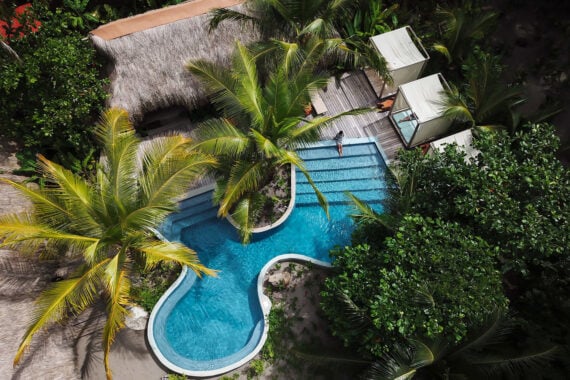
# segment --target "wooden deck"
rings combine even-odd
[[[388,118],[388,112],[380,112],[376,109],[377,95],[363,71],[357,71],[350,74],[346,74],[339,80],[331,78],[327,87],[318,92],[327,109],[325,116],[333,116],[343,112],[358,108],[370,107],[371,111],[364,114],[345,116],[334,122],[322,134],[322,140],[332,139],[338,131],[342,130],[346,138],[375,137],[379,143],[389,161],[394,159],[398,150],[405,147]]]

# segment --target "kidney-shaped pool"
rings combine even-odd
[[[290,259],[310,261],[320,265],[330,265],[329,251],[332,247],[348,245],[354,224],[349,216],[351,208],[343,191],[350,191],[373,206],[377,210],[381,209],[380,202],[385,192],[384,175],[386,164],[372,139],[354,139],[345,142],[344,157],[338,157],[334,144],[324,143],[299,151],[317,186],[328,198],[330,218],[328,219],[302,175],[297,177],[294,209],[286,221],[277,228],[254,236],[250,244],[243,246],[234,227],[227,220],[216,218],[216,209],[212,206],[210,190],[182,201],[180,212],[172,216],[164,229],[166,239],[181,241],[196,251],[202,263],[208,267],[219,271],[217,277],[197,278],[192,271],[185,270],[156,306],[151,314],[148,330],[150,345],[163,364],[174,371],[192,376],[215,376],[237,368],[255,356],[265,341],[267,330],[264,316],[269,312],[270,303],[262,293],[261,280],[264,270],[276,261]]]

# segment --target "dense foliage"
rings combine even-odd
[[[54,13],[38,7],[37,16],[43,24],[36,33],[28,33],[24,37],[13,39],[10,44],[20,57],[20,61],[10,60],[0,60],[0,135],[20,142],[29,157],[33,158],[36,153],[42,153],[49,157],[56,157],[58,161],[65,162],[68,156],[84,158],[93,144],[90,129],[102,109],[106,95],[104,89],[106,80],[100,78],[101,63],[96,60],[94,48],[81,34],[72,30],[69,26],[69,17],[61,12]]]
[[[565,258],[568,253],[570,234],[570,176],[555,156],[559,143],[552,126],[545,124],[528,124],[512,138],[505,133],[483,133],[474,142],[475,147],[481,152],[476,163],[467,163],[462,155],[450,146],[444,154],[422,157],[415,151],[403,152],[400,157],[400,168],[405,171],[411,168],[418,170],[418,161],[421,162],[422,175],[418,178],[415,201],[411,210],[421,214],[459,222],[466,228],[475,232],[500,250],[502,272],[513,270],[524,275],[533,268],[548,267],[553,263]]]
[[[411,215],[404,218],[394,236],[386,239],[384,249],[372,249],[367,245],[348,247],[335,253],[335,267],[338,272],[336,276],[327,279],[326,289],[323,293],[323,305],[325,312],[332,317],[334,331],[349,344],[355,344],[365,353],[371,353],[378,356],[387,351],[395,344],[417,337],[428,339],[443,337],[454,343],[460,342],[466,337],[470,327],[481,325],[491,310],[506,306],[506,300],[501,291],[500,276],[494,265],[496,253],[483,240],[463,230],[459,224]],[[342,302],[338,303],[340,293],[348,297],[358,310],[370,322],[363,325],[364,330],[355,334],[354,321],[348,318]]]
[[[465,154],[451,145],[443,152],[425,156],[418,150],[401,152],[398,163],[393,167],[399,179],[407,178],[406,191],[390,193],[389,204],[405,205],[406,214],[391,218],[368,218],[355,235],[354,245],[335,254],[335,264],[339,272],[327,282],[324,309],[334,322],[335,332],[349,343],[364,346],[365,352],[376,355],[401,338],[433,338],[439,334],[454,342],[459,341],[482,321],[483,313],[488,313],[494,306],[506,305],[505,297],[509,297],[511,306],[527,321],[520,326],[525,332],[519,337],[522,341],[542,330],[543,336],[531,338],[567,344],[568,297],[569,283],[568,251],[570,235],[570,175],[555,157],[558,141],[552,126],[547,124],[527,124],[513,136],[505,132],[482,132],[473,142],[479,153],[476,159],[466,159]],[[339,295],[357,314],[344,312],[338,301]],[[368,320],[363,329],[354,324],[356,315]],[[431,296],[433,304],[426,303],[418,294]],[[388,235],[387,239],[368,238],[370,234]],[[386,220],[395,223],[395,228],[386,228]],[[373,242],[372,248],[362,243]]]

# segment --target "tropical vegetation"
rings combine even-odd
[[[515,132],[520,122],[520,116],[515,107],[525,101],[522,95],[522,87],[515,85],[508,85],[501,82],[503,68],[499,57],[475,48],[462,66],[465,83],[459,88],[452,85],[446,96],[446,100],[444,104],[446,116],[459,122],[464,122],[468,127],[501,128],[507,129],[511,133]]]
[[[509,307],[517,312],[516,324],[519,331],[514,344],[537,341],[548,351],[554,344],[568,345],[568,317],[570,310],[567,306],[568,282],[568,249],[570,233],[570,175],[555,156],[559,142],[551,125],[527,123],[512,136],[505,132],[480,132],[473,142],[479,153],[476,159],[465,159],[465,153],[450,145],[445,151],[425,156],[418,150],[402,151],[395,167],[396,178],[404,184],[400,191],[392,191],[385,210],[393,215],[379,215],[362,203],[357,203],[359,226],[352,245],[334,252],[336,274],[327,280],[322,307],[333,323],[334,333],[365,355],[377,358],[396,354],[394,350],[415,340],[426,341],[440,340],[451,347],[459,347],[485,322],[485,316],[499,308]],[[393,214],[395,204],[405,206]],[[541,304],[540,311],[531,305]]]
[[[93,141],[89,128],[96,120],[103,108],[106,95],[104,88],[107,81],[99,76],[103,65],[96,59],[95,50],[82,34],[69,27],[67,14],[52,12],[38,4],[34,7],[33,16],[41,21],[41,26],[35,33],[17,34],[8,41],[9,45],[19,56],[19,60],[0,58],[0,115],[1,123],[0,134],[5,138],[19,143],[21,147],[20,156],[23,168],[31,168],[30,173],[34,172],[35,154],[40,153],[51,159],[69,166],[85,158],[93,145]]]
[[[32,210],[22,214],[4,215],[0,217],[0,235],[2,246],[40,257],[56,257],[62,260],[78,260],[79,264],[74,272],[59,282],[55,282],[39,296],[32,319],[15,356],[14,363],[19,363],[36,334],[54,323],[60,323],[80,314],[99,300],[106,305],[107,318],[102,334],[105,367],[107,378],[112,378],[109,363],[109,351],[118,331],[123,327],[131,305],[131,282],[137,272],[150,269],[163,262],[172,262],[187,266],[199,276],[215,274],[200,263],[194,251],[181,243],[162,241],[156,229],[177,206],[177,201],[186,191],[189,183],[203,174],[214,161],[211,157],[192,149],[191,139],[178,135],[166,136],[143,143],[135,134],[125,111],[112,108],[104,114],[99,125],[95,129],[96,140],[101,144],[102,154],[94,175],[86,180],[40,155],[39,166],[47,182],[45,187],[34,190],[6,179],[1,179],[20,191],[33,205]]]
[[[321,56],[319,68],[323,68],[334,74],[339,74],[348,70],[370,66],[386,79],[391,80],[385,61],[376,53],[368,40],[369,34],[374,30],[387,30],[398,23],[394,11],[398,6],[394,6],[384,9],[382,0],[366,1],[297,0],[291,1],[269,1],[251,0],[246,2],[247,13],[243,13],[229,9],[215,9],[212,13],[210,28],[215,29],[220,23],[233,20],[257,29],[261,35],[261,41],[254,44],[255,48],[263,51],[275,41],[298,44],[302,50],[308,51],[315,46],[314,39],[322,41],[327,48]],[[352,20],[356,23],[348,24],[346,20]]]
[[[216,169],[217,183],[214,199],[219,206],[218,216],[225,217],[229,215],[238,223],[243,241],[247,242],[267,199],[259,190],[274,180],[279,167],[293,165],[308,179],[324,209],[328,214],[326,201],[311,179],[295,149],[318,140],[322,129],[335,119],[358,111],[344,113],[331,117],[326,116],[306,119],[303,113],[304,106],[310,102],[309,93],[328,84],[328,75],[315,75],[309,57],[282,60],[281,65],[263,81],[258,73],[258,66],[254,56],[245,46],[237,42],[231,71],[206,61],[194,61],[187,65],[188,70],[199,77],[211,92],[212,102],[223,117],[205,121],[196,132],[197,138],[196,148],[219,157],[220,163]]]
[[[506,307],[507,301],[501,290],[501,274],[495,267],[496,253],[489,244],[474,234],[464,230],[459,224],[415,215],[408,215],[402,220],[393,237],[388,237],[381,247],[374,248],[364,243],[333,252],[335,275],[327,279],[323,295],[323,309],[331,319],[333,331],[349,345],[356,347],[363,355],[378,357],[389,351],[395,346],[416,337],[427,339],[441,338],[455,344],[464,341],[470,329],[483,324],[490,310]],[[347,313],[345,302],[353,306]],[[356,316],[362,316],[360,322],[356,322]]]
[[[424,379],[441,379],[450,376],[469,379],[500,379],[541,378],[545,373],[545,369],[560,353],[558,347],[540,348],[530,351],[517,349],[514,353],[509,340],[512,336],[512,328],[509,324],[509,320],[500,312],[490,313],[489,318],[485,326],[470,333],[466,341],[459,345],[453,345],[439,339],[429,341],[411,340],[406,344],[397,344],[391,352],[372,364],[363,377],[368,380],[381,380],[408,379],[417,376]]]

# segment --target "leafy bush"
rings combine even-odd
[[[339,270],[336,275],[327,279],[322,293],[324,311],[332,321],[334,332],[347,343],[359,347],[363,353],[379,356],[394,344],[416,337],[430,338],[443,337],[454,343],[461,342],[468,333],[469,328],[483,323],[489,312],[496,307],[506,307],[507,301],[502,293],[500,272],[495,269],[496,254],[485,241],[464,231],[458,224],[413,215],[404,218],[394,237],[386,239],[384,249],[373,250],[368,245],[360,245],[335,252],[334,266]]]
[[[162,264],[150,271],[143,271],[141,268],[141,274],[139,280],[133,283],[131,290],[131,295],[134,301],[150,313],[160,298],[177,278],[180,273],[180,266],[173,264]]]
[[[19,54],[21,61],[7,60],[0,60],[0,118],[1,122],[0,135],[20,142],[25,150],[24,157],[34,157],[36,153],[41,153],[60,162],[69,162],[69,155],[80,162],[92,151],[91,127],[103,108],[106,95],[104,89],[107,81],[100,78],[101,64],[96,58],[95,51],[87,39],[70,28],[68,15],[60,12],[52,12],[37,6],[36,12],[42,23],[38,31],[10,41],[11,47]]]

